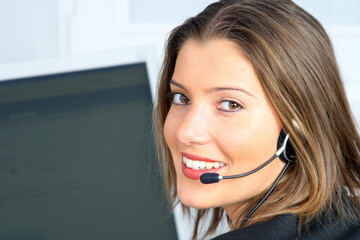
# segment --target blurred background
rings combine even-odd
[[[162,0],[18,0],[0,0],[0,64],[14,62],[31,61],[39,59],[54,58],[71,55],[102,51],[126,46],[143,45],[153,45],[156,52],[157,67],[161,64],[164,43],[169,32],[173,27],[181,23],[187,18],[197,13],[213,1],[207,0],[176,0],[170,1]],[[327,30],[333,41],[339,63],[352,107],[358,121],[360,121],[360,80],[360,2],[356,0],[296,0],[296,2],[320,20]]]
[[[166,39],[171,29],[180,24],[187,18],[196,14],[213,1],[203,0],[80,0],[0,0],[0,67],[12,64],[52,60],[72,56],[82,56],[90,53],[115,52],[122,48],[136,48],[140,46],[150,46],[155,64],[154,76],[150,76],[151,85],[155,85],[157,72],[160,67],[163,55],[163,50]],[[360,124],[360,0],[295,0],[298,4],[315,16],[324,26],[332,39],[340,69],[342,74],[349,101],[358,124]],[[189,223],[180,216],[179,209],[176,209],[177,225],[179,239],[189,239]],[[1,161],[0,163],[0,178],[1,176]]]

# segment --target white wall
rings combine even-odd
[[[162,57],[163,46],[167,35],[172,28],[198,12],[212,1],[204,0],[100,0],[0,0],[0,64],[58,57],[115,49],[123,46],[146,45],[153,45],[155,49],[158,68]],[[360,125],[360,4],[359,0],[294,0],[320,20],[328,31],[333,40],[339,64],[344,80],[351,106]],[[188,239],[189,233],[184,231],[179,234],[180,239]],[[178,222],[180,227],[189,228],[189,223]]]
[[[46,58],[53,57],[58,55],[58,49],[59,35],[57,25],[58,20],[57,15],[58,10],[55,1],[37,0],[26,0],[22,1],[4,0],[0,0],[0,63],[4,63],[29,60],[40,58]]]

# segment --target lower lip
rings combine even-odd
[[[205,173],[212,173],[220,171],[223,167],[209,169],[203,170],[193,170],[190,168],[186,167],[186,166],[182,161],[182,171],[185,176],[190,179],[199,180],[201,175]]]

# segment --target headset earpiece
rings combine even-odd
[[[286,163],[291,162],[295,162],[296,160],[296,156],[295,151],[291,143],[290,139],[289,139],[286,144],[285,150],[283,151],[279,157],[282,161]],[[281,130],[280,136],[279,136],[277,144],[277,148],[279,149],[282,145],[285,139],[287,134],[283,131],[285,130]]]

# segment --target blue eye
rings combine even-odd
[[[225,100],[225,101],[220,102],[220,103],[217,108],[220,110],[228,112],[232,112],[240,110],[243,108],[240,104],[234,101]]]
[[[172,96],[172,103],[176,105],[184,105],[189,103],[190,101],[190,100],[186,95],[179,93],[176,92],[171,94]]]

